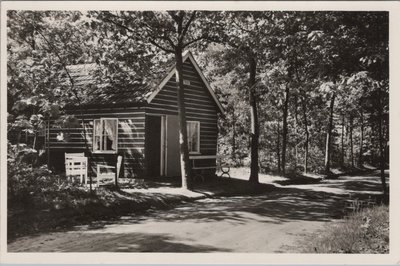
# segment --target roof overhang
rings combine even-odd
[[[186,50],[183,54],[183,58],[182,59],[183,63],[187,60],[189,59],[195,68],[201,79],[204,83],[214,101],[222,115],[224,115],[224,110],[221,104],[217,98],[212,88],[200,69],[191,52]],[[162,89],[165,85],[172,77],[176,72],[176,67],[174,66],[168,73],[158,86],[158,88],[151,94],[147,100],[148,103],[152,103],[151,102],[155,97]]]

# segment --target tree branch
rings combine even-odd
[[[47,39],[42,33],[41,31],[35,28],[36,32],[40,33],[39,34],[45,41],[47,43],[51,49],[55,54],[59,60],[68,77],[71,84],[71,90],[74,91],[74,81],[67,68],[63,60],[57,50]],[[80,101],[79,97],[78,100],[79,101]]]
[[[165,40],[170,44],[172,49],[176,48],[175,47],[174,43],[173,43],[172,39],[165,35],[165,34],[164,32],[164,36],[159,36],[158,38]]]
[[[126,26],[113,20],[107,18],[103,18],[104,21],[112,23],[117,26],[123,28],[137,36],[139,34],[127,26]],[[174,51],[173,50],[163,47],[159,44],[154,41],[156,40],[149,39],[149,42],[160,49],[168,53],[172,53]],[[154,39],[159,38],[165,40],[170,44],[173,49],[174,47],[174,45],[172,41],[169,37],[164,35],[165,36],[154,37]],[[146,23],[144,23],[144,25],[147,29],[149,33],[149,35],[157,35],[154,31],[151,26]],[[111,14],[112,16],[116,17],[120,18],[119,17],[113,14]]]
[[[234,17],[232,20],[232,23],[241,30],[248,33],[253,34],[254,32],[250,30],[244,28],[240,26],[238,22],[237,23]]]
[[[175,22],[179,24],[179,20],[181,19],[180,17],[176,15],[174,11],[167,11],[168,14],[172,17]]]
[[[184,38],[190,26],[196,15],[196,11],[193,11],[188,21],[184,27],[182,31],[181,37],[180,38],[180,42],[183,42],[183,38]]]
[[[174,51],[166,48],[155,42],[155,40],[149,39],[149,42],[160,49],[167,53],[174,53]]]
[[[130,28],[122,24],[110,19],[106,18],[103,18],[101,19],[107,22],[109,22],[130,32],[137,36],[139,34]],[[116,17],[118,16],[114,15],[112,16]]]
[[[184,48],[194,43],[203,39],[206,39],[207,37],[208,36],[204,35],[202,36],[201,36],[190,41],[183,45],[183,49]]]

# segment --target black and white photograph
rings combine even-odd
[[[254,254],[394,254],[389,210],[392,206],[392,165],[397,161],[390,156],[393,147],[390,115],[399,115],[388,111],[393,87],[390,81],[389,38],[392,19],[390,9],[312,10],[275,9],[247,7],[245,2],[218,10],[207,4],[202,8],[190,8],[177,4],[163,8],[161,0],[143,8],[122,8],[111,3],[107,9],[99,9],[93,1],[80,10],[78,2],[71,2],[63,8],[24,8],[7,8],[2,11],[2,134],[2,177],[2,233],[3,252],[14,254],[69,253],[94,256],[98,253],[178,253],[206,253],[241,254],[245,257]]]

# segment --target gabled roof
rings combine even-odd
[[[183,62],[184,62],[188,59],[190,60],[208,90],[215,103],[218,107],[221,113],[223,114],[224,110],[222,106],[216,96],[208,81],[207,80],[200,69],[191,52],[190,51],[186,51],[183,55]],[[165,77],[158,86],[158,88],[148,97],[147,101],[149,104],[162,89],[166,83],[170,80],[175,73],[176,71],[176,67],[174,66]]]
[[[150,93],[150,87],[138,80],[134,80],[128,83],[123,87],[112,85],[106,74],[102,74],[100,78],[96,78],[96,72],[105,70],[100,65],[93,63],[89,64],[83,64],[67,66],[68,71],[74,82],[74,86],[78,89],[82,96],[83,100],[83,106],[87,107],[98,106],[109,106],[111,107],[116,105],[125,106],[133,106],[146,104],[146,99],[145,94]],[[65,74],[63,85],[69,86],[70,82]],[[70,105],[66,108],[74,108],[74,105]]]
[[[170,60],[159,65],[159,70],[157,73],[153,73],[154,77],[149,81],[144,83],[139,80],[136,80],[125,85],[124,88],[118,88],[106,80],[99,81],[95,76],[96,71],[102,71],[99,65],[95,64],[85,64],[69,66],[68,67],[70,74],[74,80],[75,86],[79,88],[83,91],[88,94],[87,100],[83,105],[88,107],[101,105],[108,106],[118,105],[121,106],[140,106],[151,102],[154,98],[161,90],[168,81],[172,78],[176,71],[175,63]],[[204,76],[193,56],[191,52],[187,51],[183,55],[183,62],[190,61],[196,70],[201,79],[204,83],[211,96],[221,113],[224,113],[223,107],[218,100],[208,81]]]

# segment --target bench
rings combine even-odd
[[[222,172],[219,177],[223,177],[225,175],[230,178],[230,173],[229,175],[230,167],[228,166],[222,166],[221,161],[221,159],[226,158],[227,156],[207,155],[190,155],[189,158],[192,162],[192,168],[195,172],[194,178],[199,177],[204,181],[204,176],[202,173],[203,170],[207,170],[212,169],[219,170]],[[218,161],[217,162],[216,166],[200,166],[195,164],[196,160],[209,160],[211,159],[215,159]]]

